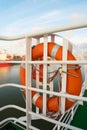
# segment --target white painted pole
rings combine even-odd
[[[67,40],[63,38],[63,47],[62,56],[62,60],[67,60],[67,56],[68,44],[68,40]],[[62,93],[66,93],[66,84],[67,74],[66,73],[62,73],[62,86],[61,91]],[[65,99],[66,98],[62,97],[60,99],[60,108],[61,114],[64,114],[65,110]],[[62,65],[62,70],[66,72],[67,72],[67,65],[63,64]]]
[[[49,29],[50,28],[46,29],[48,28],[39,31],[37,32],[38,31],[34,32],[25,34],[17,36],[9,36],[11,37],[7,36],[0,36],[0,39],[3,40],[10,41],[14,40],[18,40],[23,39],[27,37],[35,37],[40,36],[41,38],[42,35],[46,35],[47,34],[59,32],[71,30],[83,28],[87,27],[87,21],[85,22],[84,22],[80,23],[82,22],[68,25],[59,26]]]
[[[53,91],[53,81],[51,81],[50,84],[50,91]],[[55,35],[51,35],[51,42],[55,42]],[[53,71],[54,67],[54,65],[52,64],[50,64],[50,71]],[[49,75],[52,76],[54,74],[52,73]],[[50,97],[52,96],[54,95],[50,95]]]
[[[43,67],[43,89],[46,90],[47,88],[47,64],[44,64]],[[47,45],[48,41],[48,36],[46,34],[44,37],[44,49],[43,47],[44,51],[43,49],[44,52],[43,57],[44,55],[43,59],[44,57],[44,61],[47,61],[47,57],[48,47],[48,43]],[[46,106],[47,108],[46,104],[47,105],[46,103],[47,97],[46,93],[43,93],[43,114],[46,115]]]
[[[27,37],[26,40],[26,111],[27,121],[27,125],[26,129],[29,130],[29,126],[31,125],[31,116],[28,112],[32,110],[32,103],[31,98],[32,100],[31,94],[31,90],[27,88],[31,88],[32,81],[31,83],[32,79],[32,68],[31,63],[30,65],[28,61],[31,61],[32,57],[31,59],[31,50],[32,46],[31,48],[32,42],[32,38]]]
[[[36,69],[36,88],[39,88],[39,71],[38,72]],[[40,108],[36,107],[36,113],[39,113],[39,109]],[[37,43],[41,42],[40,41],[40,38],[37,38]],[[39,70],[39,65],[37,64],[36,66],[38,70]]]

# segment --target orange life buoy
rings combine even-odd
[[[77,69],[73,69],[71,64],[68,64],[68,67],[71,67],[71,69],[67,69],[67,73],[73,74],[71,75],[67,74],[67,82],[66,93],[73,95],[79,95],[81,91],[82,81],[82,76],[80,68],[78,64],[73,64],[73,67]],[[52,42],[48,42],[48,56],[56,59],[57,60],[62,60],[62,51],[63,47],[58,45],[57,44]],[[54,97],[48,98],[47,101],[47,111],[51,111],[58,112],[59,110],[59,97],[55,96]],[[36,60],[41,57],[43,57],[43,50],[44,44],[42,43],[37,44],[33,49],[32,47],[32,60]],[[39,108],[42,109],[43,99],[43,98],[38,92],[32,91],[32,98],[34,105],[35,105]],[[25,69],[22,65],[20,68],[20,80],[21,84],[25,85]],[[66,98],[65,110],[68,110],[75,102],[71,100]],[[70,51],[68,51],[67,60],[76,60],[75,58]],[[72,76],[72,75],[76,75],[77,76]]]

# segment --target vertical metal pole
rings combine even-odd
[[[40,71],[36,71],[36,88],[39,88],[39,72]],[[40,108],[36,107],[36,113],[39,113],[39,109]],[[37,38],[37,43],[41,42],[40,41],[40,38]],[[39,65],[37,63],[37,69],[39,70]]]
[[[67,56],[68,44],[68,40],[67,40],[63,38],[63,47],[62,58],[63,60],[67,60]],[[62,86],[61,91],[62,93],[66,93],[66,81],[67,77],[66,73],[63,73],[62,74]],[[61,109],[61,113],[62,115],[65,111],[65,98],[61,97],[60,102],[60,107],[61,105],[60,111]],[[67,71],[67,65],[63,64],[62,67],[63,71],[67,72],[65,71]]]
[[[43,69],[43,78],[44,76],[43,81],[43,89],[46,90],[47,88],[47,64],[42,65],[44,66]],[[44,61],[47,61],[47,57],[48,47],[47,43],[48,41],[48,36],[46,34],[44,37],[44,51],[43,49],[44,53]],[[46,93],[43,93],[43,114],[46,115],[46,103],[47,97]]]
[[[51,35],[51,42],[54,42],[55,40],[55,35]]]
[[[68,49],[71,53],[72,51],[72,45],[70,41],[68,41]]]
[[[55,42],[55,35],[51,35],[51,42]],[[54,81],[50,82],[50,90],[53,91],[53,82]],[[50,64],[50,70],[53,71],[54,65],[52,64]],[[50,97],[53,96],[51,93]],[[51,77],[53,74],[50,74]]]
[[[31,82],[32,74],[31,76],[32,72],[32,69],[31,64],[27,63],[30,61],[31,61],[31,47],[32,39],[28,37],[26,37],[26,109],[27,123],[27,128],[25,129],[30,130],[29,127],[30,124],[31,126],[31,114],[30,116],[29,111],[33,110],[32,109],[32,105],[31,96],[31,90],[27,89],[30,87],[31,87]]]

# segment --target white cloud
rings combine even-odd
[[[37,14],[37,13],[34,15],[27,15],[21,18],[21,17],[18,18],[14,21],[10,23],[10,22],[8,23],[10,24],[5,27],[3,27],[3,31],[2,33],[3,35],[7,35],[9,36],[25,34],[25,33],[33,31],[33,32],[36,31],[43,29],[48,27],[55,26],[56,23],[59,27],[60,24],[64,24],[63,25],[67,23],[74,22],[78,20],[83,20],[86,16],[87,15],[80,13],[78,13],[74,12],[76,13],[68,12],[67,14],[67,11],[58,9],[53,9],[55,10],[51,10],[47,12],[44,11],[44,13]],[[87,41],[87,38],[80,35],[80,40],[78,36],[75,36],[76,34],[74,31],[68,31],[63,35],[66,35],[64,36],[73,42],[80,43],[86,41]],[[23,14],[19,12],[18,12],[17,16]],[[25,14],[27,11],[24,10]],[[17,9],[17,7],[13,7],[16,9]],[[18,48],[19,45],[16,44]],[[17,13],[16,11],[15,15],[16,17],[16,13]],[[37,0],[33,1],[35,2]],[[14,9],[13,12],[15,11]],[[73,34],[75,33],[75,35]],[[16,51],[15,49],[14,51]],[[22,10],[22,7],[21,8]]]
[[[73,13],[70,18],[74,20],[81,20],[81,19],[85,18],[85,14],[77,13]]]
[[[32,31],[38,31],[44,29],[43,27],[34,26],[33,28],[32,26]]]
[[[6,53],[12,54],[16,54],[21,55],[25,54],[26,47],[25,46],[25,40],[21,40],[17,41],[10,41],[4,42],[0,42],[0,50],[4,50],[4,49],[8,52]]]
[[[31,17],[28,16],[20,19],[20,18],[15,21],[12,23],[11,23],[4,28],[2,34],[7,35],[14,35],[19,34],[19,35],[24,33],[29,32],[35,29],[36,31],[36,28],[41,28],[45,27],[49,24],[50,25],[54,22],[59,21],[59,19],[57,19],[57,16],[61,13],[57,10],[53,10],[53,11],[46,13],[42,14],[44,15],[38,16],[40,15],[36,16],[29,16]],[[38,17],[40,18],[37,18]]]
[[[78,31],[74,30],[76,31],[72,30],[72,31],[68,31],[63,34],[63,36],[69,40],[73,43],[78,45],[81,44],[87,43],[87,38],[85,34],[87,31],[85,32],[84,30],[83,34],[81,33],[82,34],[78,33]],[[80,29],[80,31],[81,31],[81,30]]]
[[[44,14],[39,18],[43,19],[47,19],[52,18],[58,15],[60,15],[60,11],[58,10],[53,10],[49,12]]]

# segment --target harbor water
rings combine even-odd
[[[18,88],[10,86],[6,87],[4,87],[0,88],[0,107],[2,107],[6,105],[17,105],[22,107],[25,108],[25,103],[21,90]],[[19,69],[20,65],[14,65],[12,66],[4,67],[0,67],[0,84],[13,83],[20,84],[19,75]],[[25,113],[19,111],[11,108],[9,109],[7,109],[1,112],[0,113],[0,121],[8,117],[19,117],[25,115]]]
[[[13,87],[11,86],[7,86],[9,87],[4,87],[0,88],[0,108],[6,105],[15,105],[25,108],[25,102],[23,94],[21,90],[20,89],[20,88]],[[19,79],[20,75],[19,77],[20,73],[19,74],[20,66],[20,65],[15,65],[11,66],[5,67],[0,67],[0,84],[13,83],[20,84],[20,77]],[[8,109],[7,109],[3,111],[0,111],[0,121],[2,121],[2,120],[7,118],[8,117],[16,117],[18,118],[22,116],[25,116],[25,113],[22,112],[12,108]],[[44,121],[41,119],[37,120],[33,120],[32,123],[32,124],[38,128],[41,128],[39,129],[44,130],[45,128],[48,129],[52,129],[54,126],[54,124]],[[55,87],[54,90],[56,91],[57,88],[58,90],[58,80],[56,76],[54,84]],[[82,70],[83,76],[83,82],[84,80],[84,74]]]
[[[25,102],[24,98],[23,93],[20,89],[20,88],[9,86],[8,87],[4,87],[0,88],[0,108],[6,105],[15,105],[25,108],[26,105]],[[4,67],[0,67],[0,84],[13,83],[20,84],[20,74],[19,69],[20,71],[20,65],[12,65],[14,66]],[[24,115],[26,114],[16,109],[10,108],[11,109],[7,109],[3,111],[0,111],[0,121],[1,121],[9,117],[14,117],[18,118],[22,116],[26,116]],[[38,120],[34,120],[32,121],[33,125],[41,129],[42,130],[44,130],[44,128],[52,129],[54,125],[54,124],[51,123],[50,125],[49,122],[44,121],[40,119]],[[57,86],[57,87],[53,89],[56,91],[56,89],[58,89],[58,81],[55,77],[55,86]],[[35,84],[35,81],[32,83]]]

